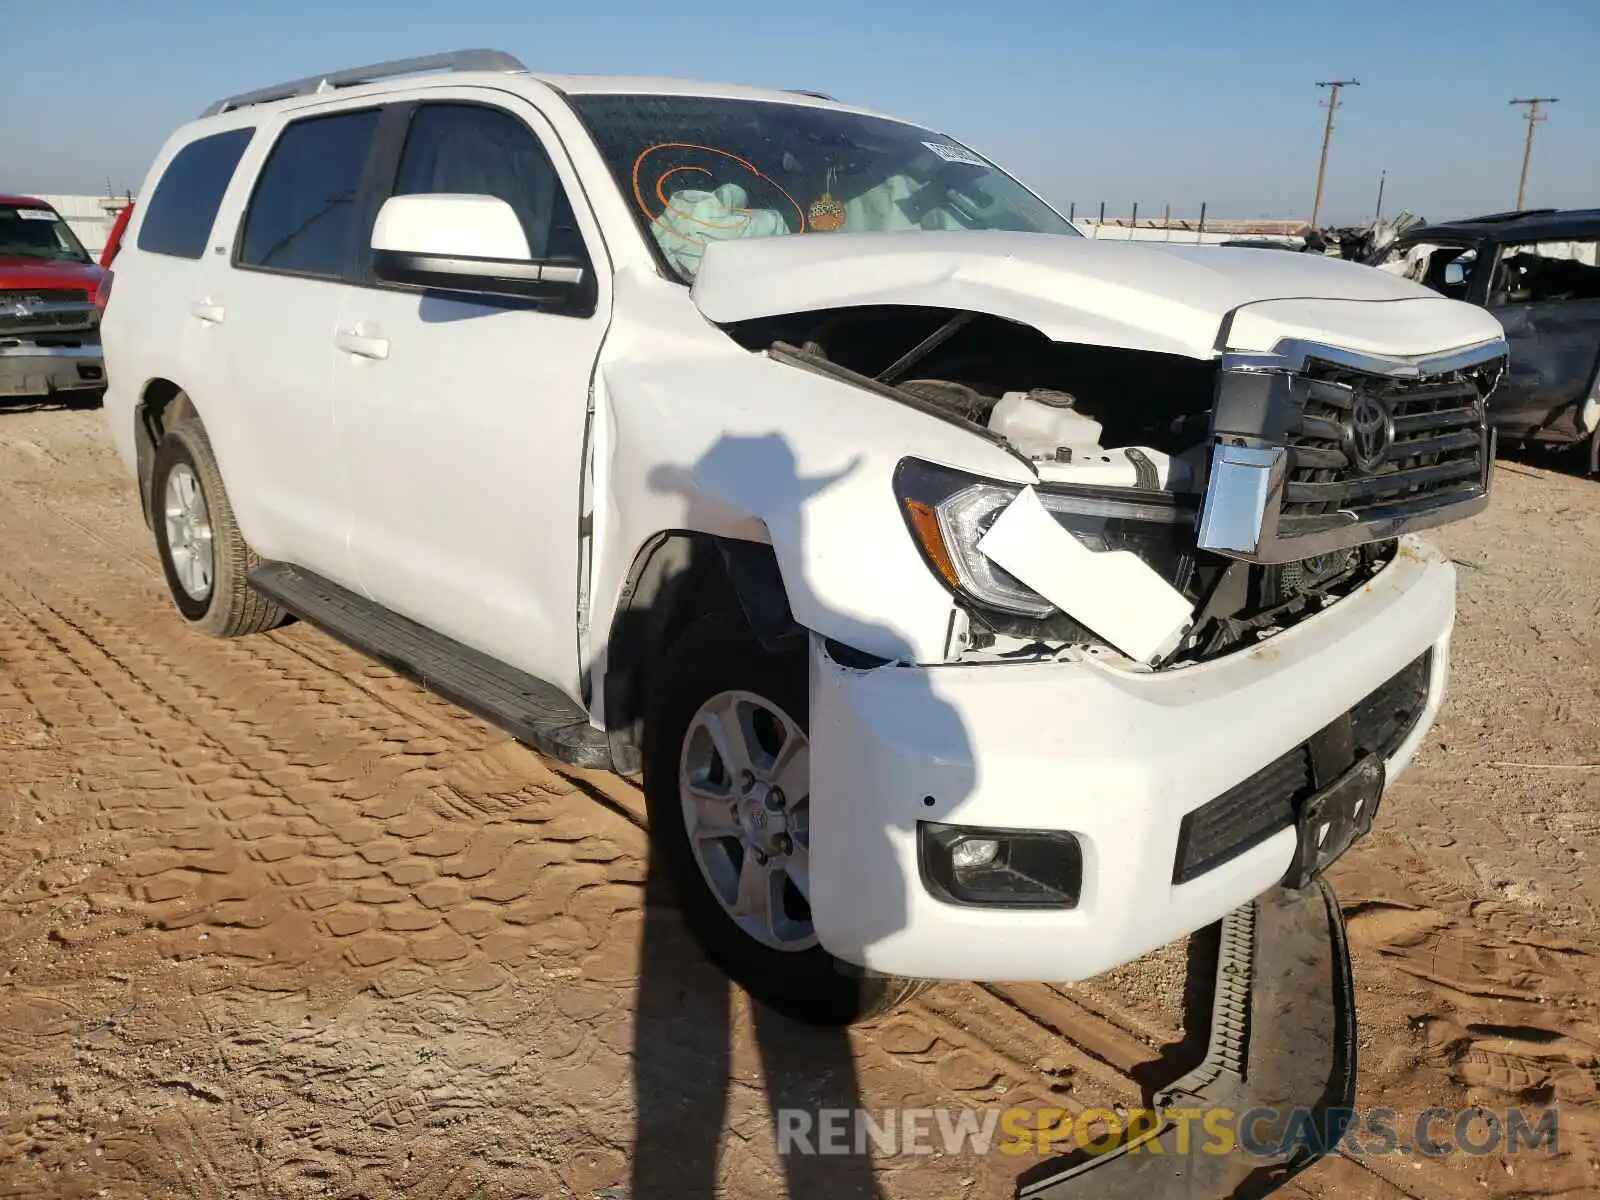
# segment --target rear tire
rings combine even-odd
[[[158,553],[176,607],[192,626],[213,637],[233,637],[272,629],[284,621],[285,610],[248,585],[248,573],[259,562],[240,534],[207,434],[196,416],[181,419],[168,428],[157,448],[153,468],[150,508]]]
[[[740,616],[716,613],[700,620],[673,646],[659,667],[643,739],[644,787],[656,857],[669,876],[688,927],[713,960],[756,999],[792,1018],[812,1025],[843,1026],[897,1007],[925,986],[925,982],[866,973],[835,958],[816,942],[801,878],[809,888],[809,771],[778,770],[790,751],[809,755],[809,682],[805,654],[775,655],[764,649]],[[711,725],[721,714],[731,719],[717,728],[742,730],[750,755],[733,746],[728,764],[712,743]],[[752,916],[762,905],[743,905],[748,870],[765,871],[773,883],[751,890],[765,895],[766,913]],[[755,821],[756,837],[787,839],[788,852],[767,842],[761,859],[748,837]],[[805,795],[786,795],[771,782],[803,780]],[[759,778],[746,788],[740,781],[746,758]],[[737,814],[759,797],[763,803],[743,821]],[[724,820],[729,834],[717,836]]]

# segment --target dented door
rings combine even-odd
[[[1580,428],[1579,411],[1594,385],[1600,359],[1600,266],[1596,260],[1595,240],[1508,245],[1501,249],[1487,306],[1505,327],[1510,347],[1509,373],[1490,401],[1491,417],[1504,434],[1555,441],[1575,441],[1589,431]]]

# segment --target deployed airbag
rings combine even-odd
[[[774,209],[748,209],[748,191],[737,184],[726,183],[710,191],[687,189],[673,193],[667,206],[651,223],[650,228],[669,264],[687,278],[697,275],[706,246],[710,242],[772,236],[791,232],[782,214]]]

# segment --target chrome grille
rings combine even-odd
[[[1483,389],[1475,373],[1455,372],[1445,376],[1417,379],[1382,377],[1311,362],[1300,378],[1304,405],[1288,439],[1289,460],[1279,524],[1280,536],[1298,536],[1363,518],[1392,516],[1422,502],[1436,504],[1482,492],[1489,446],[1482,405]],[[1362,449],[1353,443],[1353,424],[1358,405],[1371,414],[1373,400],[1389,418],[1392,437],[1380,463],[1360,466],[1355,459]]]
[[[29,289],[0,291],[0,336],[13,336],[38,331],[90,329],[96,324],[96,312],[85,289]]]

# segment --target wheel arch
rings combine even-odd
[[[639,551],[630,569],[606,638],[602,680],[603,710],[614,766],[622,774],[638,774],[644,722],[656,683],[652,671],[673,644],[701,617],[737,611],[767,649],[779,650],[806,636],[792,614],[775,553],[770,544],[687,530],[671,530],[657,535]]]
[[[198,416],[188,395],[180,385],[169,379],[157,377],[148,381],[141,390],[139,399],[134,408],[134,439],[138,482],[142,512],[147,526],[153,523],[151,487],[156,447],[168,428],[187,415]]]

